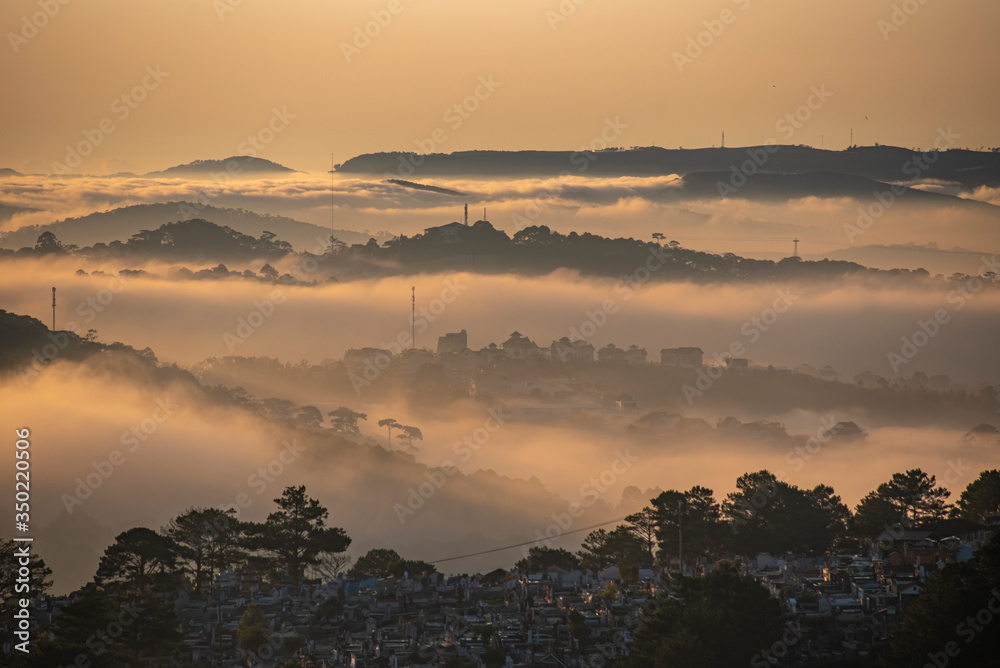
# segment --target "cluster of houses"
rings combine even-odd
[[[661,592],[652,571],[643,571],[644,580],[623,588],[615,598],[603,595],[610,583],[619,581],[615,566],[597,574],[553,568],[550,572],[525,574],[498,569],[486,574],[447,576],[437,573],[421,578],[356,578],[341,576],[329,581],[308,580],[296,585],[288,576],[269,588],[256,576],[245,577],[229,570],[216,574],[210,596],[195,598],[181,591],[174,604],[184,637],[175,655],[144,660],[146,666],[202,665],[235,668],[246,665],[247,653],[239,649],[239,624],[250,603],[260,605],[269,628],[266,641],[254,651],[252,665],[279,666],[294,657],[306,668],[338,666],[397,668],[441,667],[459,659],[484,668],[487,651],[508,667],[606,665],[619,656],[627,655],[643,601]],[[45,628],[73,597],[46,597],[36,602],[38,631]],[[570,634],[569,617],[575,611],[582,615],[587,634]],[[596,655],[604,657],[605,665],[589,662]]]
[[[414,368],[414,362],[408,362],[408,358],[425,362],[437,359],[443,361],[450,356],[462,357],[479,365],[501,360],[521,360],[544,359],[562,363],[585,362],[614,363],[644,365],[648,363],[648,352],[634,344],[626,348],[621,348],[612,343],[598,349],[586,340],[566,337],[554,341],[547,347],[540,346],[516,330],[501,344],[492,343],[477,351],[468,348],[468,333],[464,329],[456,333],[448,333],[438,338],[436,354],[420,349],[402,350],[395,357],[390,350],[377,348],[350,349],[345,355],[344,361],[350,373],[361,373],[370,365],[387,360],[400,361],[403,367]],[[698,347],[667,348],[660,351],[660,364],[665,366],[696,369],[703,366],[703,351]],[[728,366],[747,366],[747,359],[728,359]]]
[[[527,361],[544,360],[564,364],[581,362],[638,366],[652,364],[675,370],[699,370],[706,366],[723,366],[727,372],[743,372],[766,371],[770,373],[797,373],[826,380],[847,382],[871,389],[894,387],[940,391],[969,388],[952,383],[947,376],[916,373],[910,378],[887,378],[866,370],[848,379],[829,365],[817,368],[805,363],[792,368],[753,365],[748,358],[716,355],[718,361],[706,363],[704,350],[693,346],[660,349],[658,360],[652,359],[646,349],[633,344],[625,348],[610,343],[598,349],[586,339],[572,339],[567,336],[552,341],[549,346],[541,346],[516,330],[501,344],[492,343],[477,350],[469,349],[467,330],[458,331],[438,337],[436,352],[419,348],[389,350],[371,347],[348,350],[344,358],[349,374],[361,376],[375,368],[381,371],[391,366],[391,374],[414,375],[424,364],[436,362],[443,364],[447,371],[460,375],[473,369],[480,369],[503,360]]]
[[[634,632],[656,604],[650,600],[670,595],[672,585],[653,570],[641,569],[626,582],[615,566],[598,573],[552,567],[537,573],[498,570],[474,575],[358,579],[342,575],[328,581],[308,580],[297,586],[287,576],[274,586],[265,586],[259,577],[245,577],[228,570],[217,574],[210,595],[199,599],[180,593],[174,604],[185,637],[177,655],[148,661],[148,666],[187,664],[240,667],[246,657],[238,649],[238,627],[249,603],[259,604],[269,625],[269,639],[255,651],[255,665],[275,666],[295,656],[306,668],[335,666],[401,668],[440,667],[459,660],[483,668],[487,658],[508,668],[610,666],[617,657],[629,655]],[[1000,529],[1000,517],[990,526],[959,520],[946,520],[918,529],[888,530],[872,542],[869,554],[816,557],[758,555],[737,566],[760,581],[781,604],[789,620],[782,656],[762,657],[757,665],[833,661],[869,652],[902,623],[902,614],[920,592],[926,580],[946,564],[966,561]],[[69,597],[50,597],[37,603],[43,627],[69,601]],[[702,576],[720,565],[702,560],[685,566],[686,576]]]
[[[785,612],[798,622],[797,654],[810,661],[835,659],[869,653],[873,647],[885,644],[890,633],[902,624],[904,612],[919,595],[928,579],[947,564],[966,562],[1000,530],[1000,516],[989,518],[990,526],[957,519],[940,520],[917,528],[890,527],[873,540],[868,555],[831,555],[825,558],[775,558],[769,555],[757,555],[754,574],[782,604]],[[828,619],[833,623],[827,626],[807,623],[819,619]]]

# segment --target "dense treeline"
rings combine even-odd
[[[650,280],[756,280],[829,279],[847,275],[928,276],[927,270],[875,270],[848,261],[806,261],[790,256],[779,261],[744,258],[729,252],[721,255],[682,248],[679,243],[657,234],[652,242],[629,238],[610,238],[588,233],[560,234],[543,225],[529,225],[510,235],[484,220],[467,226],[456,223],[413,236],[402,235],[380,245],[372,238],[365,244],[348,245],[331,236],[323,253],[294,254],[291,245],[266,230],[258,239],[201,219],[167,223],[154,230],[143,230],[124,242],[99,243],[83,248],[61,243],[51,231],[41,234],[35,246],[13,251],[0,249],[0,257],[70,256],[93,260],[132,259],[229,261],[276,260],[291,256],[298,258],[297,267],[307,268],[298,279],[369,276],[432,270],[459,270],[489,273],[545,274],[563,268],[590,275],[614,277],[641,284]],[[232,275],[228,272],[217,272],[217,278]],[[950,278],[962,281],[962,274]]]
[[[137,665],[144,658],[168,654],[176,649],[182,636],[172,601],[182,588],[200,600],[211,600],[214,575],[226,568],[235,568],[246,577],[259,578],[263,584],[277,584],[285,578],[295,586],[311,575],[326,578],[335,576],[348,562],[341,555],[352,542],[342,529],[325,525],[329,512],[302,487],[288,487],[276,501],[277,509],[262,523],[238,521],[235,509],[190,508],[159,531],[140,526],[120,533],[104,552],[92,582],[79,591],[38,641],[27,663],[32,666],[76,665],[77,656],[87,657],[91,666]],[[4,563],[2,590],[5,602],[12,591],[17,569],[12,541],[5,541],[0,556]],[[39,558],[31,568],[31,590],[37,593],[51,587],[50,571]],[[116,628],[113,637],[100,637],[94,630]]]
[[[192,219],[167,223],[154,230],[142,230],[125,241],[100,242],[88,247],[80,248],[72,244],[63,244],[52,231],[43,232],[38,238],[34,247],[25,247],[15,251],[1,251],[0,257],[72,256],[95,260],[142,257],[172,261],[205,259],[225,261],[247,261],[260,258],[276,259],[292,253],[292,244],[278,239],[274,233],[265,230],[258,239],[225,226],[220,226],[202,219]]]
[[[623,585],[636,580],[639,568],[666,567],[679,555],[678,535],[683,534],[684,563],[723,559],[721,567],[701,578],[666,577],[674,594],[656,602],[638,633],[630,665],[669,665],[678,657],[687,657],[688,665],[728,665],[747,660],[782,633],[781,612],[762,587],[731,565],[761,550],[777,554],[815,555],[874,546],[882,555],[894,549],[892,541],[874,542],[882,532],[933,524],[949,517],[977,523],[1000,514],[1000,470],[985,471],[966,488],[952,507],[945,502],[951,493],[920,469],[895,474],[864,498],[852,513],[828,485],[802,490],[762,470],[738,478],[735,490],[719,503],[710,489],[696,486],[685,492],[666,490],[615,529],[591,531],[576,554],[562,548],[534,547],[514,567],[525,573],[557,568],[601,570],[617,565]],[[195,599],[212,601],[215,575],[228,568],[266,587],[327,580],[346,572],[357,578],[422,577],[437,571],[433,563],[404,559],[393,549],[375,548],[359,558],[351,569],[345,552],[352,540],[341,528],[327,526],[329,511],[300,487],[286,487],[264,522],[241,522],[235,509],[190,508],[158,531],[140,526],[120,533],[105,551],[92,582],[78,592],[39,640],[29,666],[71,665],[77,656],[93,651],[94,630],[117,622],[121,632],[97,653],[95,666],[132,665],[145,657],[160,656],[176,650],[181,637],[172,601],[182,589]],[[915,647],[948,641],[940,621],[977,610],[989,587],[998,585],[1000,547],[995,539],[973,561],[949,566],[931,581],[886,651],[888,657],[921,657]],[[14,541],[0,543],[4,575],[0,588],[4,601],[14,596],[17,568]],[[51,572],[37,556],[29,566],[32,592],[43,592],[51,586]],[[241,625],[241,642],[259,632],[259,608],[248,607]],[[929,627],[935,632],[931,641],[924,635]],[[605,596],[618,596],[613,588]]]
[[[625,582],[636,580],[640,568],[677,569],[681,549],[686,564],[764,553],[821,556],[834,552],[857,553],[871,548],[883,533],[893,535],[910,528],[932,526],[946,519],[958,519],[979,525],[1000,514],[1000,469],[986,470],[963,491],[954,505],[945,502],[952,492],[938,485],[936,478],[917,468],[896,474],[863,498],[852,512],[831,487],[821,484],[807,490],[783,481],[767,470],[743,474],[736,480],[736,489],[719,502],[711,489],[695,486],[686,491],[666,490],[652,500],[649,505],[612,530],[599,529],[588,534],[577,554],[544,545],[530,548],[528,554],[516,564],[519,570],[531,572],[551,567],[601,569],[614,564]],[[876,546],[884,550],[891,548],[885,540]]]

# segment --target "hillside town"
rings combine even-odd
[[[629,655],[637,628],[663,601],[677,596],[677,561],[673,572],[641,568],[634,577],[625,577],[615,565],[596,572],[549,567],[535,572],[499,569],[483,574],[445,576],[436,572],[420,577],[357,578],[342,574],[329,580],[305,579],[297,586],[288,574],[273,584],[227,568],[213,575],[210,597],[194,597],[183,591],[170,597],[184,636],[175,654],[144,659],[142,666],[244,666],[249,657],[258,666],[431,668],[445,666],[563,667],[608,666]],[[744,561],[709,562],[702,558],[683,565],[686,578],[703,578],[719,569],[735,569],[756,579],[781,606],[785,628],[781,641],[759,654],[752,665],[800,665],[863,656],[884,643],[929,579],[948,564],[967,562],[998,532],[999,516],[988,526],[963,520],[943,520],[918,529],[885,531],[872,539],[865,554],[829,554],[821,558],[761,553]],[[267,641],[249,656],[237,648],[241,619],[253,603],[264,612]],[[65,597],[38,597],[38,630],[42,631],[77,594]],[[3,648],[10,655],[11,642]]]

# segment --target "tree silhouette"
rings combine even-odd
[[[401,429],[402,425],[392,418],[387,418],[379,421],[377,426],[383,427],[387,427],[388,431],[388,449],[391,449],[391,437],[393,429]]]
[[[686,492],[666,490],[651,501],[655,535],[659,546],[658,560],[666,564],[671,557],[678,554],[679,547],[678,503],[680,503],[683,534],[683,550],[685,555],[692,558],[717,555],[723,547],[724,529],[720,506],[714,498],[712,490],[701,486],[695,486]]]
[[[318,428],[323,421],[323,417],[322,412],[315,406],[310,405],[301,407],[294,417],[295,422],[300,425],[307,428]]]
[[[253,656],[259,653],[262,648],[267,645],[270,638],[270,630],[269,623],[260,605],[252,602],[247,608],[240,620],[237,632],[239,649]]]
[[[976,522],[986,522],[988,517],[1000,515],[1000,470],[993,469],[981,472],[978,478],[969,484],[961,494],[953,513],[957,517]]]
[[[90,584],[72,597],[54,618],[48,633],[41,634],[30,656],[28,664],[34,668],[86,665],[92,668],[113,668],[144,665],[143,658],[168,655],[176,651],[182,637],[179,620],[173,610],[171,603],[158,594],[127,598]],[[88,660],[82,663],[81,656]]]
[[[737,490],[729,495],[722,505],[723,514],[729,518],[734,535],[734,550],[743,554],[755,554],[762,551],[775,553],[792,552],[820,555],[827,551],[846,533],[849,510],[834,493],[832,488],[820,485],[811,490],[804,490],[780,480],[767,470],[742,475],[736,482]]]
[[[414,578],[420,578],[437,571],[435,567],[427,562],[404,559],[395,550],[383,548],[373,548],[357,560],[351,573],[356,577],[363,578],[392,576],[400,578],[406,574]]]
[[[59,241],[54,233],[50,231],[45,231],[38,237],[34,249],[37,254],[65,254],[71,249],[67,247],[60,241]]]
[[[414,450],[413,439],[422,440],[422,433],[420,429],[416,427],[405,425],[400,425],[399,427],[400,433],[397,438],[397,439],[405,444],[408,450]]]
[[[951,493],[946,489],[937,487],[935,476],[929,475],[920,469],[913,469],[902,473],[894,473],[890,480],[880,485],[874,492],[877,496],[891,505],[895,511],[897,520],[906,520],[913,523],[944,518],[947,514],[948,508],[945,501]]]
[[[894,504],[876,492],[871,492],[860,500],[850,521],[851,535],[858,539],[874,539],[884,531],[897,525],[904,521]]]
[[[388,575],[391,564],[401,560],[401,556],[393,549],[381,548],[373,548],[357,559],[351,573],[360,578],[381,577]]]
[[[573,570],[579,568],[580,564],[577,556],[562,548],[552,548],[544,546],[529,548],[528,554],[515,564],[515,568],[524,573],[531,573],[538,572],[550,567],[558,567],[564,570]]]
[[[690,668],[757,665],[751,660],[780,637],[782,630],[782,617],[779,604],[754,578],[740,575],[732,566],[724,564],[702,578],[683,578],[677,596],[657,600],[658,606],[637,631],[625,665],[644,668],[683,666]],[[767,664],[758,657],[762,666]]]
[[[286,570],[296,583],[300,582],[307,568],[318,566],[325,554],[345,552],[351,541],[342,528],[324,526],[329,513],[317,500],[308,497],[304,485],[296,487],[287,487],[279,498],[274,500],[280,510],[270,513],[264,523],[247,524],[248,545],[267,554],[274,566]]]
[[[16,551],[28,544],[21,542],[16,542],[12,539],[0,540],[0,568],[2,572],[0,576],[0,601],[6,601],[11,598],[15,597],[17,581],[21,564]],[[51,576],[52,572],[43,559],[31,550],[29,554],[27,567],[29,571],[26,580],[32,595],[43,593],[52,586]]]
[[[903,625],[892,634],[888,648],[879,654],[879,664],[888,668],[898,666],[997,666],[1000,662],[1000,635],[991,625],[997,623],[996,615],[984,623],[984,613],[994,609],[994,603],[1000,590],[1000,534],[997,534],[966,563],[950,564],[925,581],[921,594],[904,610]]]
[[[261,267],[259,274],[266,279],[272,281],[276,281],[279,277],[279,272],[273,267],[268,262]]]
[[[625,517],[629,531],[640,540],[646,555],[643,566],[647,568],[652,567],[655,559],[657,514],[652,507],[648,506],[638,512]]]
[[[360,429],[357,421],[367,419],[367,414],[354,411],[346,407],[340,407],[328,413],[331,419],[332,428],[338,433],[344,436],[351,438],[360,436]],[[380,421],[379,426],[383,426]]]
[[[203,594],[206,587],[211,585],[213,574],[225,567],[243,560],[246,556],[239,546],[242,536],[242,525],[236,518],[236,510],[224,510],[213,508],[192,508],[184,513],[172,519],[162,532],[177,543],[179,558],[185,562],[194,579],[195,591]]]
[[[600,529],[589,533],[583,541],[582,548],[578,554],[581,567],[597,572],[612,564],[618,567],[620,575],[625,582],[637,580],[638,570],[646,559],[646,547],[642,540],[633,534],[627,525],[620,525],[610,532]]]
[[[115,542],[105,550],[94,579],[97,584],[130,594],[146,594],[154,591],[159,592],[171,591],[179,582],[180,568],[178,561],[179,545],[170,538],[145,527],[136,527],[121,533],[115,538]]]

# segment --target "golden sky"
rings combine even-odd
[[[0,77],[4,92],[0,113],[0,167],[43,173],[67,159],[67,146],[94,145],[76,171],[99,174],[125,170],[143,172],[197,159],[250,153],[302,170],[322,170],[359,153],[390,150],[578,149],[600,136],[610,118],[622,128],[614,144],[697,147],[717,145],[724,129],[728,146],[751,145],[774,139],[833,148],[846,146],[853,126],[855,143],[931,147],[939,129],[951,127],[966,147],[1000,146],[997,122],[1000,3],[977,0],[830,0],[767,2],[760,0],[348,0],[97,0],[93,1],[7,0],[0,8],[5,43],[0,49]],[[789,138],[779,131],[779,121],[799,110],[800,120]],[[822,102],[811,91],[827,91]]]

